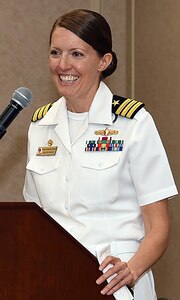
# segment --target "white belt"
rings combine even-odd
[[[98,253],[103,249],[106,247],[110,247],[111,256],[112,255],[117,255],[123,253],[135,253],[138,249],[140,245],[140,241],[114,241],[109,244],[105,244],[98,246],[93,246],[87,247],[90,252],[97,257],[97,253]]]

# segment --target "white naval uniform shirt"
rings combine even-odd
[[[98,257],[104,247],[108,246],[112,255],[116,255],[125,261],[129,260],[137,250],[140,242],[144,236],[144,227],[140,207],[177,194],[177,191],[169,165],[165,151],[153,120],[149,113],[143,107],[132,120],[121,116],[113,124],[112,107],[112,93],[105,84],[101,82],[88,113],[74,140],[70,141],[66,102],[63,97],[58,100],[41,120],[30,124],[28,139],[28,159],[24,190],[24,197],[26,201],[35,201],[62,226],[94,254]],[[106,128],[118,131],[117,135],[113,135],[112,139],[123,141],[123,151],[85,151],[87,143],[92,140],[97,141],[99,137],[94,132]],[[142,276],[135,286],[135,300],[157,300],[151,270]],[[53,146],[58,146],[56,156],[35,156],[39,147],[46,147],[49,139],[53,141]],[[123,298],[118,293],[122,293],[124,289],[120,289],[115,296],[115,299]]]
[[[114,124],[111,111],[113,95],[105,83],[101,82],[86,119],[79,131],[75,141],[71,144],[69,134],[68,121],[66,103],[64,98],[59,99],[41,120],[31,124],[29,130],[28,162],[24,188],[24,196],[26,201],[34,201],[38,204],[60,224],[86,247],[94,247],[117,241],[140,241],[144,236],[144,229],[140,210],[140,206],[148,204],[175,195],[177,191],[163,146],[152,118],[143,107],[132,120],[120,116]],[[86,141],[99,139],[95,131],[107,128],[119,131],[117,135],[112,136],[113,139],[124,141],[123,150],[119,151],[89,152],[85,151]],[[39,147],[45,147],[50,138],[58,148],[55,156],[35,156]]]

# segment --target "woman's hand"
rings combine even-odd
[[[100,270],[105,272],[97,279],[96,283],[100,285],[102,283],[107,280],[108,280],[109,283],[103,288],[101,292],[103,295],[108,294],[106,295],[110,295],[112,294],[121,288],[126,285],[128,285],[132,287],[134,284],[134,279],[129,268],[127,263],[122,261],[118,258],[113,256],[107,256],[102,262],[99,267]]]

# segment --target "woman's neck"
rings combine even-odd
[[[74,98],[75,97],[71,98],[66,97],[65,96],[66,100],[67,109],[72,112],[79,113],[88,112],[90,108],[97,91],[99,87],[99,85],[89,91],[89,93],[82,95],[81,96],[79,99],[78,96]]]

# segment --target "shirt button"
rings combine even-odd
[[[68,182],[69,181],[69,177],[67,176],[66,175],[65,181]]]
[[[65,209],[68,210],[68,204],[65,204]]]
[[[100,167],[102,167],[102,162],[99,162],[98,165]]]

